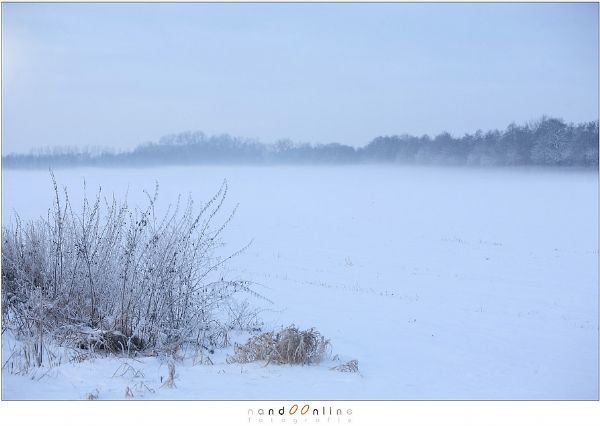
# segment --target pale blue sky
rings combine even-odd
[[[336,142],[359,146],[382,134],[436,134],[446,130],[458,136],[479,129],[503,128],[513,121],[520,123],[548,114],[572,121],[594,120],[598,115],[598,4],[75,4],[2,4],[3,152],[27,152],[35,146],[100,145],[126,149],[169,133],[197,129],[209,134],[227,133],[272,142],[281,138],[317,143]]]

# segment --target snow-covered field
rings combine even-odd
[[[331,356],[338,355],[342,362],[357,358],[361,374],[329,370],[340,361],[327,360],[321,365],[297,367],[256,364],[226,364],[225,358],[232,348],[213,354],[214,365],[193,365],[190,358],[177,365],[176,388],[160,387],[168,366],[158,358],[102,358],[36,371],[34,378],[2,371],[2,399],[81,399],[94,392],[101,399],[122,399],[128,386],[136,399],[392,399],[598,399],[598,174],[592,172],[533,170],[487,170],[349,166],[345,167],[187,167],[123,169],[75,169],[55,171],[59,185],[68,185],[74,205],[83,193],[83,176],[90,195],[100,184],[105,194],[127,195],[131,203],[144,201],[143,188],[151,191],[158,180],[162,203],[174,202],[177,194],[191,194],[198,202],[213,194],[224,177],[229,183],[228,206],[241,205],[224,238],[230,252],[254,238],[251,248],[228,265],[228,277],[252,280],[262,284],[257,290],[273,301],[271,305],[255,299],[267,328],[276,328],[293,323],[302,328],[315,327],[332,341]],[[2,171],[2,223],[10,222],[13,209],[24,219],[42,216],[53,202],[48,171]],[[2,340],[3,367],[15,341],[5,333]]]

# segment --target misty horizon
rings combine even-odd
[[[254,138],[227,132],[215,133],[210,134],[201,129],[185,129],[161,135],[154,140],[148,140],[123,147],[117,147],[106,144],[86,145],[39,145],[33,146],[27,151],[8,151],[2,148],[2,156],[17,155],[45,155],[55,152],[80,152],[122,154],[133,152],[140,147],[151,144],[164,144],[167,139],[180,135],[191,134],[201,134],[208,138],[227,137],[245,143],[255,143],[273,147],[282,142],[290,142],[295,145],[304,145],[317,146],[333,144],[339,144],[358,149],[365,148],[377,138],[386,137],[410,137],[434,139],[439,136],[447,134],[454,138],[460,138],[480,133],[484,134],[492,132],[502,131],[512,126],[530,126],[546,118],[559,120],[569,125],[597,122],[598,118],[576,122],[567,122],[559,117],[552,117],[542,116],[520,123],[511,120],[505,127],[483,129],[479,128],[460,134],[453,133],[447,130],[443,130],[436,134],[411,134],[407,132],[400,132],[393,134],[379,134],[361,144],[355,145],[340,142],[336,142],[314,139],[313,142],[301,140],[294,140],[289,137],[282,137],[272,141],[264,141],[259,138]]]
[[[163,136],[158,141],[141,144],[131,150],[116,151],[99,147],[43,147],[26,154],[10,154],[2,156],[2,166],[9,168],[97,166],[168,165],[201,164],[342,164],[387,163],[426,165],[481,166],[549,166],[598,167],[598,120],[581,123],[566,123],[560,119],[545,116],[522,125],[512,123],[503,130],[476,131],[457,138],[446,132],[433,136],[426,135],[416,136],[407,134],[377,137],[364,146],[358,148],[340,143],[320,144],[299,143],[288,139],[283,139],[274,144],[265,144],[260,141],[223,134],[210,136],[202,132],[184,132]]]

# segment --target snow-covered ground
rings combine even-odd
[[[226,364],[225,358],[232,348],[213,354],[213,365],[192,365],[191,358],[177,364],[176,388],[160,387],[168,369],[163,359],[100,358],[38,371],[34,378],[2,372],[2,399],[81,399],[94,392],[101,399],[121,399],[129,386],[135,398],[184,399],[598,399],[598,173],[589,172],[534,170],[491,170],[348,166],[344,167],[195,167],[56,170],[57,181],[69,188],[73,205],[81,196],[85,176],[89,195],[101,184],[104,194],[128,195],[130,203],[144,202],[142,189],[153,190],[155,180],[160,183],[160,198],[165,206],[180,193],[201,202],[214,192],[224,177],[229,183],[228,206],[241,205],[224,238],[231,252],[254,237],[253,246],[229,264],[227,277],[248,279],[262,284],[257,290],[273,301],[271,305],[255,299],[267,328],[276,328],[293,323],[302,328],[315,327],[331,340],[333,354],[343,361],[358,359],[360,374],[329,370],[340,362],[329,360],[320,365],[297,367],[256,364]],[[13,209],[24,219],[43,216],[53,200],[48,171],[3,171],[2,189],[2,223],[10,222]],[[3,366],[15,340],[5,334],[2,349]]]

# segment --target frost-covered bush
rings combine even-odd
[[[227,360],[230,362],[236,362],[245,363],[257,361],[267,361],[267,363],[284,364],[308,364],[320,362],[323,358],[329,345],[329,340],[325,339],[320,333],[313,328],[302,331],[293,325],[291,325],[276,333],[272,332],[263,333],[252,337],[243,345],[236,345],[234,355]]]
[[[100,190],[93,200],[84,199],[81,212],[74,212],[66,189],[62,195],[52,174],[55,195],[53,205],[45,219],[23,223],[18,219],[9,227],[2,227],[2,310],[3,330],[8,327],[18,336],[27,337],[36,342],[37,362],[41,363],[44,340],[49,337],[82,349],[130,352],[134,350],[173,351],[186,341],[202,347],[209,340],[213,343],[224,336],[231,327],[226,321],[228,303],[235,292],[252,292],[249,281],[225,281],[217,273],[228,259],[242,252],[246,247],[224,258],[216,256],[216,249],[222,245],[220,237],[232,218],[236,210],[218,220],[227,194],[227,185],[225,181],[216,194],[196,211],[191,198],[184,204],[180,199],[164,215],[158,216],[155,212],[158,193],[158,184],[153,195],[147,194],[148,202],[144,209],[130,208],[127,203],[102,198]]]

